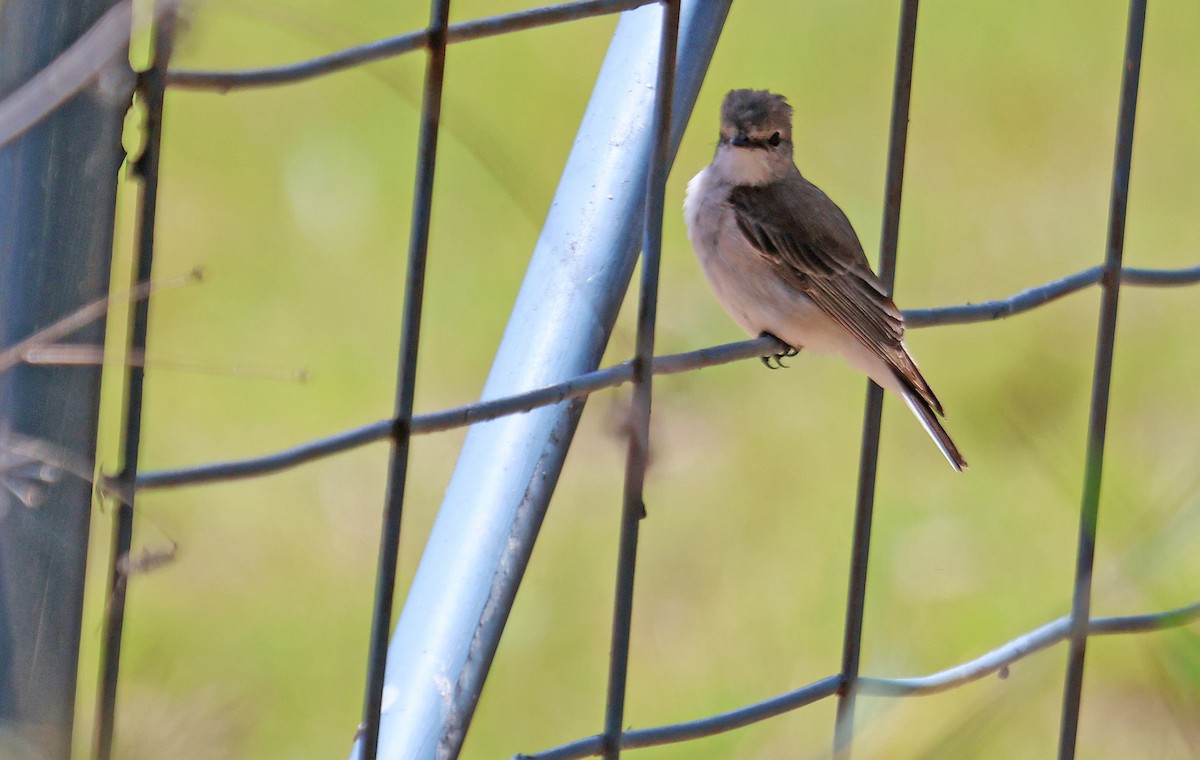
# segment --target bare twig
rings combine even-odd
[[[172,540],[168,545],[157,547],[145,546],[138,554],[126,553],[117,558],[116,569],[119,576],[123,579],[133,575],[146,574],[173,562],[178,552],[178,543]]]
[[[144,299],[156,290],[201,281],[202,270],[197,268],[186,274],[162,280],[140,283],[128,292],[109,296],[96,300],[0,352],[0,373],[26,360],[27,354],[36,349],[42,349],[86,325],[103,317],[113,303]]]
[[[133,0],[123,0],[108,11],[71,46],[0,103],[0,147],[26,132],[75,95],[103,75],[108,67],[114,65],[123,66],[126,73],[130,73],[127,61],[127,45],[133,31]],[[155,2],[154,14],[156,19],[174,8],[180,0]],[[130,76],[130,94],[132,90],[132,76]]]
[[[92,483],[94,469],[89,461],[72,452],[54,445],[42,439],[23,436],[7,431],[0,431],[0,487],[9,492],[27,508],[35,508],[41,504],[48,488],[58,481],[64,472],[86,482]]]

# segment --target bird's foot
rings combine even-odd
[[[794,357],[800,353],[800,348],[789,345],[784,351],[761,357],[763,364],[769,369],[787,368],[788,365],[784,364],[783,359]],[[781,343],[785,343],[772,334],[764,331],[759,337],[772,337]]]

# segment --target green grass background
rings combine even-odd
[[[421,53],[298,85],[222,95],[179,91],[168,94],[155,270],[162,278],[203,266],[204,283],[161,292],[153,301],[142,469],[261,454],[391,414],[423,64]],[[864,380],[839,362],[801,355],[789,371],[767,372],[754,360],[658,380],[636,598],[627,724],[642,727],[720,712],[829,676],[839,665]],[[359,717],[387,449],[382,443],[262,479],[142,495],[134,546],[180,545],[173,565],[131,581],[119,705],[118,756],[125,760],[344,757]],[[920,675],[970,658],[1068,611],[1099,296],[1093,288],[1009,321],[913,331],[908,342],[949,411],[949,426],[972,469],[955,475],[899,403],[886,404],[862,665],[868,675]],[[896,298],[907,309],[996,299],[1102,261],[1126,12],[1115,0],[925,2],[920,11]],[[426,412],[477,399],[616,20],[606,17],[455,45],[449,50],[416,406]],[[879,234],[899,3],[858,0],[740,0],[734,4],[669,182],[657,348],[679,352],[741,337],[710,294],[686,241],[679,209],[687,180],[711,158],[721,95],[737,86],[785,92],[796,109],[796,162],[848,212],[873,259]],[[464,758],[505,758],[598,732],[602,718],[624,445],[618,432],[624,392],[603,392],[590,400],[466,742]],[[1195,289],[1122,291],[1097,559],[1096,614],[1138,613],[1194,602],[1200,582],[1200,357]],[[1200,4],[1163,0],[1149,9],[1125,262],[1150,268],[1194,265],[1200,246]],[[936,697],[861,701],[856,758],[1051,758],[1056,748],[1065,646],[1020,661],[1007,680],[987,679]],[[1200,758],[1200,651],[1194,629],[1092,641],[1085,684],[1080,757]],[[221,69],[285,63],[424,26],[423,3],[211,0],[188,6],[176,66]],[[834,703],[829,701],[713,739],[632,753],[645,758],[816,758],[829,755]],[[463,439],[458,431],[415,440],[400,559],[402,600]],[[79,726],[88,737],[103,591],[94,580],[84,633]],[[451,19],[466,20],[534,4],[455,0]],[[127,263],[136,194],[124,187],[116,251]],[[102,466],[114,464],[118,396],[109,385]],[[627,303],[606,362],[631,354],[634,327]],[[95,518],[94,565],[108,554],[109,512]],[[277,379],[303,369],[306,382]]]

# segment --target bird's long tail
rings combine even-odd
[[[935,410],[928,399],[904,381],[904,378],[897,373],[902,389],[902,396],[905,402],[954,469],[960,471],[967,469],[967,463],[958,450],[950,436],[941,423]]]

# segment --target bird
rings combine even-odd
[[[712,162],[689,181],[683,206],[688,238],[715,295],[733,321],[752,336],[772,336],[790,348],[762,360],[769,368],[803,349],[818,354],[838,354],[888,392],[901,397],[954,469],[962,472],[968,465],[943,425],[944,409],[904,344],[905,320],[869,263],[849,218],[826,194],[803,176],[793,161],[792,108],[785,97],[765,90],[737,89],[727,93],[720,109],[720,138]]]

